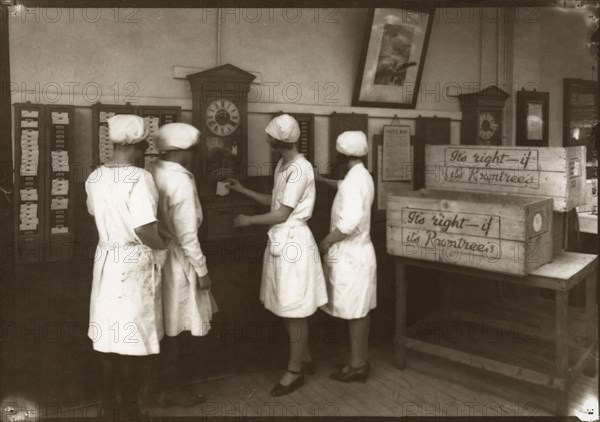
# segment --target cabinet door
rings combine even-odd
[[[414,149],[413,177],[414,183],[413,189],[417,190],[425,187],[425,144],[439,145],[444,144],[450,144],[450,118],[420,117],[416,119],[416,125]],[[427,165],[433,165],[436,163],[430,163]]]

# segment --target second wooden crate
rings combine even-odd
[[[586,150],[584,146],[562,148],[556,147],[483,147],[456,145],[427,145],[426,150],[426,189],[436,189],[498,193],[505,193],[540,198],[552,198],[554,210],[560,212],[566,212],[584,203],[585,199],[586,161]]]
[[[423,260],[435,261],[516,275],[525,275],[552,260],[553,249],[552,218],[552,201],[548,199],[537,199],[508,195],[480,194],[434,190],[421,190],[388,197],[387,212],[387,250],[389,254]]]

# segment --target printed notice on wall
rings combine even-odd
[[[410,143],[410,126],[404,126],[388,125],[383,127],[383,149],[382,180],[386,182],[395,181],[412,181],[412,165]]]
[[[377,210],[386,210],[387,206],[387,199],[388,195],[395,195],[412,190],[412,182],[387,182],[382,180],[383,171],[382,167],[383,157],[383,148],[380,144],[377,149],[378,153],[378,163],[377,170],[378,168],[377,183]]]

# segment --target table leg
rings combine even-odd
[[[596,358],[598,347],[597,329],[596,298],[597,281],[595,272],[594,272],[587,276],[585,290],[586,336],[590,342],[594,345],[591,352],[593,356],[588,356],[587,363],[584,369],[584,374],[591,377],[595,377],[597,373],[597,362]]]
[[[556,348],[555,352],[556,366],[556,375],[560,378],[566,381],[568,376],[568,343],[569,339],[568,330],[568,291],[564,291],[556,290]],[[568,408],[568,391],[558,391],[557,409],[558,416],[565,416]]]
[[[398,369],[404,369],[406,366],[406,352],[405,348],[406,336],[406,265],[400,261],[396,261],[396,322],[394,342],[395,348],[395,364]]]

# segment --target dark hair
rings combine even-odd
[[[287,143],[273,138],[270,142],[272,148],[277,149],[285,149],[290,150],[297,144],[295,143]]]
[[[149,143],[145,140],[144,140],[133,144],[133,145],[135,149],[144,152],[149,148]],[[113,143],[113,150],[117,150],[117,147],[122,147],[131,146],[131,144],[117,144]]]
[[[135,149],[140,150],[143,152],[144,152],[149,148],[149,144],[147,140],[143,140],[134,144]]]
[[[338,152],[337,153],[337,162],[341,164],[346,164],[351,160],[359,160],[365,164],[366,164],[366,162],[367,156],[357,157],[359,156],[351,156]]]

